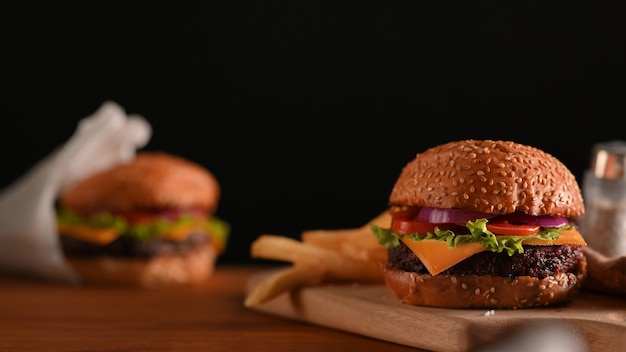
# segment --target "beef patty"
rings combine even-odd
[[[520,276],[528,276],[537,277],[541,279],[561,272],[576,272],[580,261],[584,255],[581,247],[565,245],[550,245],[548,246],[524,246],[524,252],[510,255],[506,252],[483,251],[472,256],[442,272],[441,274],[460,275],[468,274],[483,275],[494,275],[509,278],[514,278]],[[400,245],[388,251],[388,265],[407,272],[415,272],[421,274],[428,274],[427,270],[419,258],[401,241]]]
[[[62,248],[65,255],[69,257],[89,257],[106,256],[136,258],[151,258],[157,256],[172,254],[184,254],[193,251],[201,245],[211,240],[210,237],[203,233],[192,233],[182,240],[178,241],[174,241],[157,238],[146,240],[138,240],[128,236],[121,236],[112,242],[106,245],[98,245],[67,236],[60,236]]]

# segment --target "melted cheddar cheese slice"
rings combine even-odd
[[[431,275],[436,275],[454,265],[475,254],[486,250],[482,244],[478,243],[466,243],[460,244],[453,248],[449,248],[445,241],[430,239],[415,241],[405,237],[400,240],[411,249],[424,265]]]
[[[57,226],[58,232],[64,236],[72,237],[80,240],[98,245],[105,245],[111,243],[122,234],[114,228],[96,228],[87,226],[73,225],[59,223]],[[187,225],[181,225],[168,229],[161,235],[158,237],[173,241],[180,241],[186,238],[194,227],[199,230],[199,227],[192,224]]]
[[[60,223],[57,226],[59,233],[65,236],[72,237],[87,242],[93,243],[99,245],[105,245],[112,242],[121,234],[113,228],[96,228],[84,226],[71,225]]]
[[[557,239],[553,240],[542,240],[535,238],[531,238],[522,242],[525,245],[566,245],[581,246],[585,246],[588,244],[586,242],[578,231],[574,229],[560,231],[561,236]]]
[[[475,254],[486,250],[481,243],[462,243],[453,248],[449,248],[446,242],[433,239],[427,239],[415,241],[406,236],[400,239],[419,258],[431,275],[436,275],[457,264]],[[578,231],[574,229],[561,231],[561,235],[558,239],[552,240],[542,240],[533,238],[523,241],[523,245],[563,245],[586,246],[586,242]]]

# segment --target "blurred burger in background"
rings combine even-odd
[[[58,200],[58,229],[65,258],[85,284],[127,285],[151,288],[178,285],[197,284],[205,281],[212,275],[217,258],[225,249],[230,229],[228,223],[215,216],[220,198],[220,186],[215,176],[202,166],[178,156],[156,151],[142,151],[131,161],[83,179],[62,192]]]

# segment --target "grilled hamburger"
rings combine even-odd
[[[372,227],[374,234],[388,249],[388,258],[383,268],[383,277],[389,290],[403,303],[423,306],[457,308],[515,309],[564,304],[572,300],[586,277],[587,262],[582,250],[586,243],[574,223],[575,218],[584,213],[583,199],[577,182],[568,168],[553,156],[539,149],[509,141],[479,140],[452,141],[426,150],[405,165],[390,194],[389,207],[392,217],[391,228]]]

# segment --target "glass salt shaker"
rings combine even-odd
[[[589,247],[609,257],[617,257],[626,255],[626,141],[611,141],[595,144],[592,149],[591,167],[584,173],[582,190],[585,206],[585,214],[580,218],[579,228]]]

